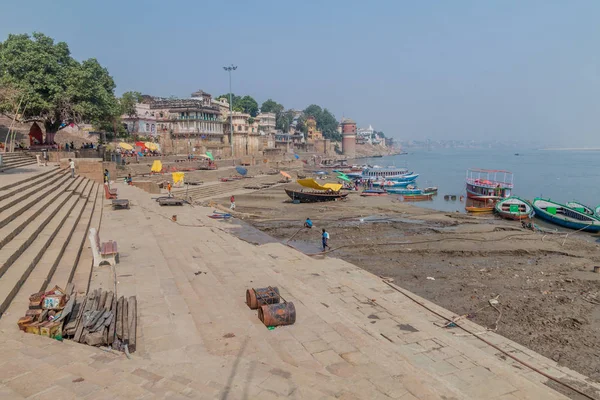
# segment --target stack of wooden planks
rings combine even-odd
[[[63,337],[72,339],[77,342],[95,346],[111,346],[114,350],[135,352],[136,346],[137,322],[137,301],[135,295],[128,298],[122,296],[117,299],[113,292],[96,289],[84,297],[76,299],[72,312],[63,329]]]

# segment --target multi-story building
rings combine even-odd
[[[155,136],[157,132],[157,122],[154,111],[151,109],[149,104],[140,103],[135,105],[135,114],[131,115],[122,115],[122,121],[128,133],[131,134],[147,136]]]
[[[259,129],[266,134],[274,134],[276,130],[276,113],[260,113],[256,118],[259,123]]]
[[[319,140],[323,139],[323,137],[322,132],[317,129],[317,123],[314,117],[311,116],[307,117],[307,118],[305,123],[307,128],[307,140],[309,143],[313,143],[317,140]]]
[[[363,144],[367,143],[372,144],[372,140],[374,132],[374,130],[370,124],[368,128],[359,128],[357,131],[356,140],[358,144]]]

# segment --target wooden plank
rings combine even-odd
[[[118,302],[116,296],[113,296],[113,298],[111,310],[113,314],[113,318],[110,325],[108,329],[107,338],[107,343],[108,345],[112,345],[114,341],[116,332],[117,312],[117,304]]]
[[[130,352],[135,352],[136,348],[136,342],[137,320],[137,301],[135,296],[131,296],[128,300],[128,348]]]
[[[96,310],[103,310],[104,308],[104,304],[105,304],[108,293],[109,292],[104,291],[101,291],[101,294],[99,302],[97,307]]]
[[[104,307],[105,310],[110,311],[112,312],[112,307],[114,296],[113,292],[111,290],[107,295],[106,301]],[[109,332],[109,327],[104,328],[104,342],[105,344],[109,344],[108,338]],[[113,312],[113,317],[112,319],[114,319],[114,314]]]
[[[123,337],[122,341],[126,344],[128,339],[129,334],[128,315],[128,300],[124,297],[123,306],[122,317],[123,333]]]
[[[77,342],[81,342],[82,337],[84,328],[83,325],[83,316],[85,312],[91,310],[94,305],[95,299],[96,291],[94,291],[88,295],[86,299],[85,304],[80,313],[78,317],[77,326],[75,334],[73,340]]]
[[[116,322],[116,334],[118,339],[122,341],[123,339],[123,330],[122,319],[123,309],[124,297],[122,296],[118,299],[117,304],[117,315],[115,316]]]
[[[74,284],[71,282],[70,282],[66,285],[65,292],[66,294],[70,296],[73,294],[74,290]]]

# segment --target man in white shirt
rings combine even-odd
[[[69,159],[69,165],[71,172],[71,178],[75,178],[75,164],[73,160],[71,159]]]

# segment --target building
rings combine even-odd
[[[307,140],[309,143],[313,143],[318,140],[322,140],[323,138],[322,132],[317,129],[317,123],[314,117],[310,116],[309,115],[306,120],[305,124],[307,128]]]
[[[256,117],[259,124],[259,129],[266,134],[274,134],[276,130],[276,113],[261,113]]]
[[[357,134],[356,139],[358,144],[373,144],[372,140],[374,132],[375,132],[371,125],[370,124],[368,128],[361,128],[357,130]]]
[[[342,131],[342,154],[349,158],[353,158],[356,153],[356,124],[353,120],[349,119],[343,119],[341,123]]]
[[[132,135],[153,136],[157,135],[157,122],[154,110],[151,109],[149,104],[140,103],[135,106],[135,115],[123,115],[121,119],[128,133]]]

